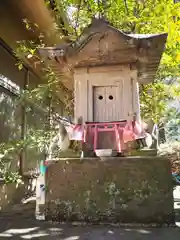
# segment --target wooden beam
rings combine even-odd
[[[22,113],[21,124],[21,139],[23,142],[26,138],[27,132],[27,118],[26,109],[25,102],[21,109]],[[24,162],[26,159],[26,148],[27,147],[23,148],[20,154],[19,168],[19,172],[22,176],[23,175],[24,163]],[[27,68],[24,81],[24,90],[26,90],[28,85],[29,85],[29,71]]]

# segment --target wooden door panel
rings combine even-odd
[[[121,105],[121,99],[119,86],[115,86],[113,85],[111,86],[102,86],[94,87],[93,90],[93,106],[94,118],[93,120],[98,122],[109,121],[120,121],[121,109],[120,103]]]

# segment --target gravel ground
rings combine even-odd
[[[180,238],[180,228],[136,228],[121,228],[106,226],[76,226],[56,224],[55,223],[41,222],[20,217],[11,218],[11,219],[7,217],[6,219],[0,219],[0,239],[15,239],[13,240],[22,239],[38,239],[42,240],[44,239],[55,240],[59,239],[68,240],[129,240],[151,239],[155,240],[170,240],[168,239],[179,240]]]

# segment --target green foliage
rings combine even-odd
[[[19,172],[18,168],[14,169],[12,166],[13,163],[16,157],[17,156],[18,156],[22,148],[23,144],[23,142],[21,141],[13,141],[11,142],[0,144],[0,178],[4,180],[6,184],[7,183],[15,183],[19,184],[23,183],[22,178],[19,173]]]
[[[142,87],[141,96],[140,94],[141,110],[141,114],[144,119],[154,119],[152,120],[156,123],[159,123],[164,116],[165,118],[167,107],[167,102],[170,98],[169,89],[169,87],[161,82],[155,82],[157,83],[150,84],[143,86]]]
[[[178,110],[175,108],[170,108],[168,114],[170,115],[167,115],[166,124],[166,134],[167,140],[171,142],[172,140],[172,142],[176,141],[180,141],[180,114],[179,110]],[[173,115],[173,119],[172,117]]]
[[[19,184],[23,184],[22,176],[20,175],[18,171],[16,172],[14,172],[7,170],[3,172],[3,179],[5,182],[6,183],[15,183],[19,185]]]
[[[171,139],[171,141],[164,144],[161,144],[159,150],[158,154],[164,156],[162,155],[167,156],[168,156],[169,159],[171,163],[172,168],[172,172],[176,172],[176,173],[180,174],[180,142],[178,138],[178,141]]]

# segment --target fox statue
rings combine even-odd
[[[52,138],[52,139],[49,146],[48,151],[48,159],[52,159],[53,155],[53,153],[56,147],[61,151],[65,151],[69,148],[70,142],[69,134],[68,133],[63,123],[61,122],[59,122],[58,127],[58,131],[56,136]]]
[[[54,150],[57,148],[60,150],[58,151],[66,151],[69,149],[72,138],[73,139],[72,135],[73,136],[75,126],[77,125],[81,127],[83,123],[82,124],[82,119],[81,117],[77,120],[77,124],[71,122],[64,119],[62,119],[59,121],[57,126],[58,130],[56,135],[51,139],[50,144],[48,148],[48,152],[47,157],[49,160],[52,159]]]

